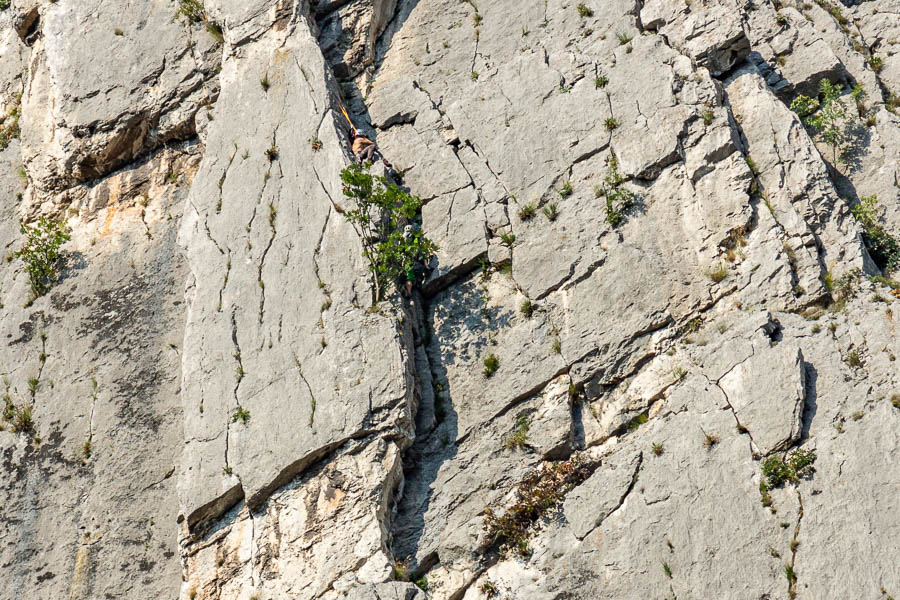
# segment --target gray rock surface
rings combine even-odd
[[[175,17],[178,2],[14,1],[0,10],[0,371],[5,399],[0,424],[0,562],[5,576],[0,598],[180,598],[184,600],[353,599],[400,600],[697,598],[900,598],[897,568],[900,389],[896,366],[900,287],[873,261],[850,205],[877,193],[879,221],[890,235],[900,235],[898,0],[860,2],[615,0],[578,3],[448,0],[205,0],[194,22]],[[422,228],[440,247],[413,298],[394,295],[375,305],[360,239],[346,220],[340,173],[350,155],[342,107],[393,164],[400,184],[423,199]],[[32,299],[21,259],[19,224],[42,215],[65,220],[72,229],[62,278],[46,296]],[[585,466],[579,477],[529,517],[521,554],[503,548],[489,518],[530,500],[521,483],[538,469],[564,468],[571,459]],[[823,78],[841,83],[849,115],[844,158],[788,109],[796,94],[814,95]],[[800,449],[816,453],[812,472],[767,490],[761,465]],[[634,201],[614,227],[604,193],[614,163]],[[33,427],[15,425],[25,407],[32,410]]]

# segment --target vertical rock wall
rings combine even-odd
[[[6,577],[0,598],[367,599],[592,598],[884,598],[900,594],[896,568],[899,395],[894,318],[900,307],[900,288],[870,255],[850,205],[878,193],[880,222],[895,235],[900,212],[897,0],[871,0],[850,8],[836,2],[622,0],[578,3],[453,0],[208,0],[177,16],[179,2],[15,1],[0,10],[0,127],[19,126],[0,151],[0,373],[3,383],[0,561]],[[349,158],[342,104],[391,161],[408,189],[425,200],[421,227],[441,247],[415,297],[374,303],[359,240],[347,221],[339,174]],[[40,215],[65,219],[73,230],[61,279],[48,295],[33,299],[20,261],[18,224]],[[822,78],[841,82],[851,119],[843,162],[788,107],[797,93],[814,94]],[[547,482],[574,464],[576,473],[507,545],[489,524],[529,498],[527,482]],[[814,470],[796,481],[766,487],[762,464],[798,449],[816,452]],[[619,214],[607,198],[616,185],[634,201]]]

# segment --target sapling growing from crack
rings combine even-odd
[[[41,217],[35,224],[29,225],[23,222],[20,227],[20,231],[25,237],[25,244],[16,254],[25,264],[25,269],[28,275],[32,290],[35,296],[42,296],[59,280],[59,267],[62,256],[61,246],[70,239],[70,230],[63,220],[52,220],[46,217]]]
[[[810,127],[822,137],[823,141],[832,148],[834,164],[839,161],[838,151],[848,138],[849,117],[846,105],[840,98],[842,88],[841,84],[833,83],[826,79],[821,79],[820,88],[821,102],[817,99],[801,95],[797,96],[792,102],[790,108],[798,114],[806,125]]]
[[[344,216],[354,228],[363,245],[363,256],[367,259],[374,282],[376,303],[381,300],[385,291],[413,269],[416,263],[428,261],[438,249],[437,245],[416,229],[404,233],[404,226],[418,217],[423,203],[421,199],[410,194],[381,176],[374,176],[363,166],[352,164],[341,172],[344,196],[355,203],[355,208],[344,212]]]

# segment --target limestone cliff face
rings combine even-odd
[[[219,0],[191,1],[11,0],[0,7],[0,358],[5,404],[0,429],[0,598],[363,599],[900,598],[900,382],[898,378],[900,291],[850,207],[877,193],[878,222],[889,235],[900,236],[900,5],[897,1],[584,0]],[[412,192],[425,200],[421,227],[440,247],[427,280],[410,301],[396,296],[376,304],[338,175],[350,159],[342,107],[379,145]],[[18,225],[43,215],[65,220],[72,229],[61,280],[47,295],[31,300]],[[788,107],[798,94],[815,95],[823,78],[843,85],[843,160]],[[490,523],[531,499],[535,481],[555,493],[508,545]],[[782,485],[772,485],[762,466],[798,451],[815,453],[814,469]],[[613,227],[606,202],[612,163],[635,202]],[[17,425],[15,415],[28,407],[34,425]],[[486,375],[484,360],[493,354],[500,367]]]

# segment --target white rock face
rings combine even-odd
[[[900,391],[897,369],[900,286],[873,234],[849,209],[862,197],[878,194],[876,219],[886,236],[900,236],[898,0],[837,3],[634,0],[583,3],[437,0],[235,0],[120,2],[14,0],[0,10],[0,390],[1,599],[180,598],[184,600],[403,600],[695,598],[802,599],[899,597]],[[424,200],[420,227],[440,247],[411,299],[394,294],[377,305],[339,176],[351,157],[343,109],[392,162],[399,183]],[[32,298],[19,226],[45,215],[72,228],[59,279],[47,295]],[[788,108],[797,94],[815,95],[823,78],[842,84],[847,114],[840,153]],[[766,478],[771,465],[798,450],[815,453],[811,470],[783,483]],[[634,201],[620,211],[606,200],[615,186]]]

